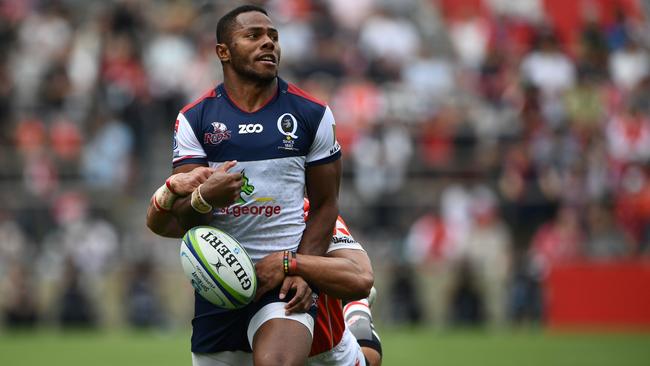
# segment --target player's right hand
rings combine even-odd
[[[294,291],[294,296],[289,300],[285,306],[285,315],[290,315],[294,313],[303,313],[308,311],[315,301],[315,297],[311,295],[313,293],[307,282],[301,276],[286,276],[282,284],[279,295],[280,300],[284,299],[290,291]]]
[[[228,171],[237,164],[237,161],[227,161],[215,169],[211,176],[204,182],[201,188],[201,194],[203,198],[215,208],[231,206],[239,197],[243,180],[241,173],[229,173]]]

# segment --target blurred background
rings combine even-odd
[[[650,25],[647,21],[650,0],[271,0],[251,2],[266,6],[279,29],[282,52],[281,76],[330,104],[337,120],[337,136],[344,149],[341,214],[374,260],[379,296],[374,310],[377,323],[388,328],[407,324],[442,330],[468,326],[489,329],[588,327],[650,329]],[[144,218],[151,194],[171,172],[172,127],[178,110],[221,81],[220,67],[214,54],[216,21],[240,1],[168,0],[164,1],[0,0],[0,329],[82,328],[104,329],[123,328],[188,329],[192,311],[192,290],[182,274],[178,259],[178,241],[158,238],[145,227]]]

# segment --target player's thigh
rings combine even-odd
[[[251,353],[240,351],[224,351],[226,352],[210,353],[192,353],[192,366],[253,366],[253,359]]]
[[[274,302],[264,306],[254,315],[249,324],[248,334],[252,349],[255,365],[304,365],[310,350],[313,335],[314,317],[309,313],[304,313],[285,315],[284,302]]]

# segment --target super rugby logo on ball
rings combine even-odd
[[[251,302],[256,292],[257,282],[253,263],[247,253],[235,239],[221,230],[207,226],[199,226],[188,231],[182,239],[180,250],[181,262],[184,271],[196,291],[204,298],[215,305],[228,309],[234,309],[239,308]]]

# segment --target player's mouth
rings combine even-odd
[[[276,66],[277,64],[277,59],[275,55],[273,54],[264,54],[255,59],[257,60],[256,61],[266,65],[272,66]]]

